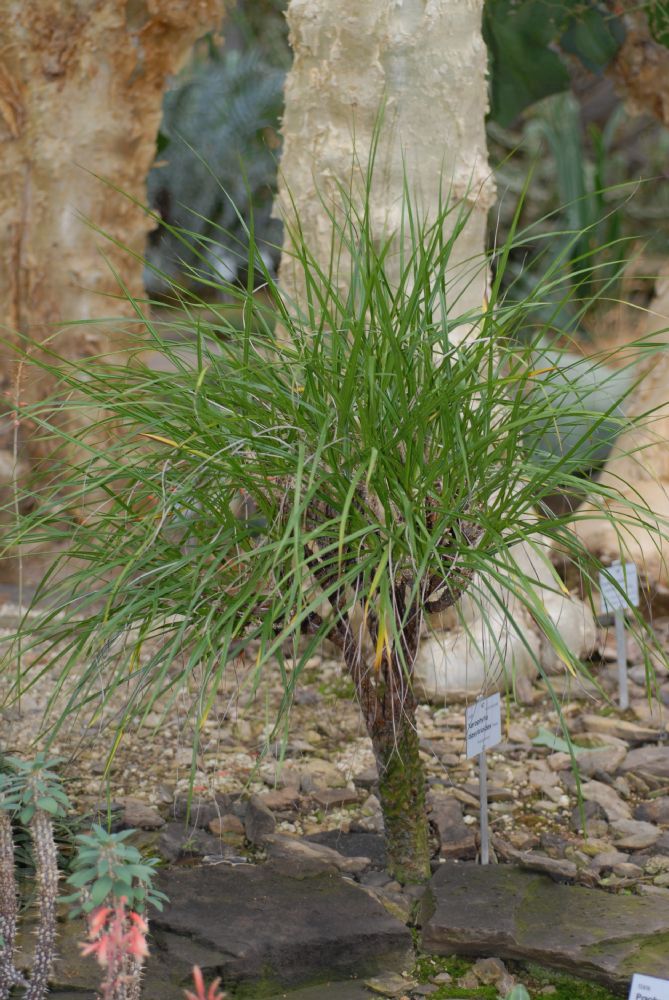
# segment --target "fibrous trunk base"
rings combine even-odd
[[[379,774],[379,794],[384,820],[388,873],[401,884],[426,882],[430,875],[429,836],[426,806],[424,769],[419,754],[419,740],[413,717],[407,717],[406,705],[401,716],[394,727],[391,720],[386,733],[371,735]]]

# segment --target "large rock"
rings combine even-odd
[[[493,955],[506,959],[531,960],[615,987],[628,987],[632,974],[640,969],[650,975],[669,978],[669,900],[615,895],[598,890],[556,883],[546,876],[504,865],[480,866],[471,863],[457,864],[445,863],[437,870],[423,904],[423,948],[427,953]]]
[[[635,818],[640,820],[657,824],[664,826],[669,826],[669,796],[660,796],[658,798],[641,803],[637,807],[634,814]]]
[[[578,767],[581,775],[592,776],[598,773],[613,774],[620,768],[626,758],[627,752],[626,748],[619,746],[609,745],[579,751],[577,757]],[[565,754],[569,762],[571,768],[571,758],[570,754]]]
[[[612,787],[601,782],[593,780],[582,784],[581,789],[583,797],[586,802],[594,802],[602,808],[609,822],[620,820],[630,820],[632,815],[630,807]]]
[[[475,579],[457,606],[431,619],[431,625],[435,630],[421,644],[414,667],[418,690],[427,700],[439,702],[456,692],[478,693],[484,686],[487,690],[504,690],[509,679],[534,678],[538,673],[537,663],[545,672],[554,673],[565,669],[546,635],[519,599],[493,582]],[[592,612],[583,602],[561,591],[545,552],[538,553],[524,543],[510,549],[509,560],[532,581],[538,603],[543,605],[544,612],[558,630],[564,643],[576,657],[588,657],[596,644],[596,630]]]
[[[440,857],[447,858],[472,859],[476,857],[476,839],[474,831],[464,823],[462,806],[454,797],[432,791],[428,795],[429,812],[430,818],[437,829],[440,841]]]
[[[301,879],[312,875],[329,872],[338,872],[359,875],[371,866],[371,859],[365,856],[347,857],[338,851],[323,844],[319,844],[290,836],[273,834],[265,837],[264,844],[270,863],[275,871]]]
[[[283,988],[356,976],[371,976],[390,968],[400,970],[411,962],[412,946],[410,932],[364,890],[334,874],[321,874],[308,878],[295,879],[273,871],[270,866],[215,866],[169,871],[160,875],[159,886],[171,899],[164,912],[153,915],[154,961],[169,969],[169,981],[180,987],[190,983],[192,965],[199,964],[207,978],[222,975],[222,989],[233,995],[242,988],[261,996]]]
[[[212,820],[231,811],[233,807],[233,798],[228,795],[217,793],[213,798],[207,797],[193,796],[191,800],[187,795],[177,797],[173,804],[171,812],[171,819],[187,821],[190,826],[207,829]]]
[[[643,744],[658,739],[658,729],[619,719],[617,717],[591,714],[585,714],[579,722],[585,732],[597,734],[607,737],[613,737],[631,743]]]
[[[315,986],[293,991],[288,995],[284,992],[272,996],[267,1000],[372,1000],[372,995],[363,982],[357,982],[350,980],[335,982],[329,982]]]
[[[642,851],[651,847],[659,841],[661,833],[659,828],[652,823],[630,819],[621,819],[614,821],[611,825],[615,835],[615,845],[616,849]]]
[[[159,829],[165,825],[165,820],[155,808],[142,800],[131,797],[126,797],[118,800],[123,810],[121,821],[123,829],[133,829],[154,830]]]
[[[621,770],[625,772],[633,772],[641,775],[646,774],[656,778],[669,779],[669,746],[645,746],[629,752]]]
[[[235,851],[221,837],[197,828],[186,827],[183,822],[169,822],[161,830],[157,845],[158,852],[166,861],[173,862],[210,856],[230,857],[235,855]]]
[[[379,869],[386,869],[386,851],[384,837],[378,834],[367,832],[354,832],[346,833],[340,830],[329,830],[306,836],[305,841],[324,845],[349,858],[360,857],[366,857],[370,859],[373,867]]]
[[[254,795],[249,799],[244,820],[245,831],[247,839],[253,844],[261,844],[263,840],[274,832],[276,825],[276,821],[274,815],[259,796]]]

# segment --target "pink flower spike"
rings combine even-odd
[[[130,919],[136,926],[140,933],[144,934],[144,935],[148,933],[148,926],[146,922],[141,915],[136,912],[131,911],[129,915]]]
[[[127,953],[132,954],[135,958],[142,959],[146,958],[149,954],[148,946],[146,941],[145,934],[139,927],[135,926],[130,928],[124,939]]]
[[[106,940],[101,939],[88,943],[80,943],[79,946],[81,950],[82,957],[93,955],[97,956],[98,963],[101,965],[106,965]]]
[[[88,917],[89,937],[93,938],[98,936],[104,927],[109,917],[113,911],[111,907],[105,907],[101,906],[92,912]]]
[[[144,918],[135,912],[126,910],[126,898],[116,901],[114,907],[101,907],[89,914],[88,921],[89,928],[88,941],[81,945],[82,955],[89,955],[94,957],[100,966],[106,969],[106,975],[101,987],[100,996],[106,1000],[126,995],[124,983],[129,982],[138,982],[139,971],[149,952],[146,937],[148,926]],[[118,993],[122,987],[125,992]]]
[[[197,992],[204,995],[204,982],[203,975],[200,968],[198,966],[194,966],[193,971],[193,977]]]
[[[203,975],[199,967],[193,966],[193,979],[196,990],[195,994],[189,991],[185,991],[185,1000],[225,1000],[225,994],[219,992],[218,988],[221,981],[218,977],[211,985],[205,994],[205,987]]]

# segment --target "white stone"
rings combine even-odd
[[[511,593],[496,586],[497,597],[493,597],[480,578],[476,578],[456,607],[430,619],[432,631],[421,644],[415,665],[415,675],[420,696],[432,701],[440,702],[457,693],[502,690],[516,677],[536,678],[539,664],[548,673],[566,670],[559,657],[527,608]],[[568,649],[577,657],[588,656],[596,644],[595,623],[590,609],[575,597],[562,593],[547,557],[522,543],[510,550],[510,556],[524,574],[536,580],[535,592]]]

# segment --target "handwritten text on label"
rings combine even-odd
[[[637,570],[634,563],[622,564],[618,562],[611,565],[606,572],[600,572],[600,588],[603,612],[610,612],[619,608],[636,607],[639,603],[639,590]]]
[[[476,756],[487,749],[496,745],[501,741],[501,717],[500,696],[498,692],[487,698],[480,699],[466,709],[466,754],[468,758]]]

